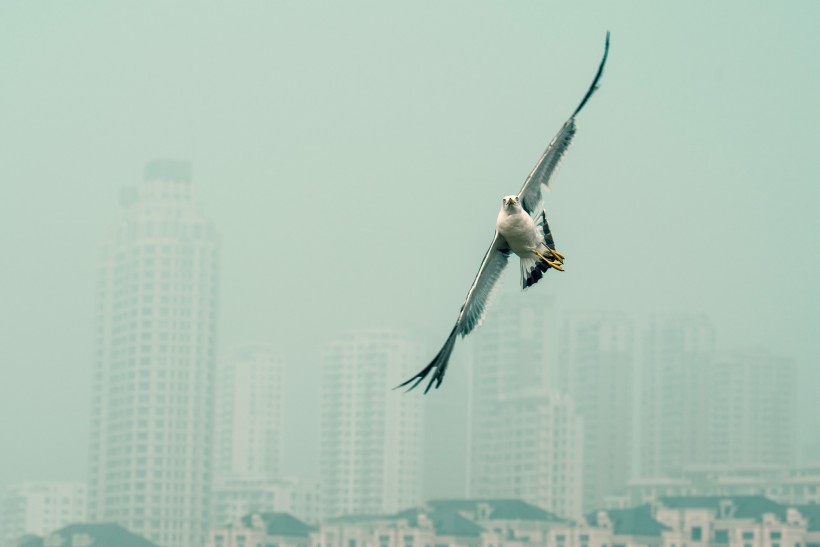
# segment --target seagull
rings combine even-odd
[[[415,388],[432,372],[432,376],[424,391],[425,395],[434,385],[437,390],[442,383],[458,334],[462,338],[471,332],[481,323],[487,310],[489,298],[501,275],[512,252],[520,258],[522,290],[536,284],[550,268],[563,271],[564,256],[557,251],[542,204],[542,186],[549,189],[552,176],[569,147],[576,130],[575,118],[597,89],[608,56],[610,35],[607,31],[603,57],[591,85],[579,105],[549,144],[525,182],[518,194],[504,197],[496,222],[496,231],[493,239],[458,315],[456,322],[442,348],[429,364],[414,376],[395,388],[408,387],[407,392]]]

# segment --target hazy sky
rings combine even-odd
[[[639,324],[653,311],[706,312],[715,320],[720,348],[763,346],[796,358],[805,374],[802,409],[819,409],[809,398],[820,390],[818,318],[818,68],[820,2],[597,2],[415,2],[267,2],[214,4],[195,2],[2,2],[0,10],[0,249],[0,484],[24,479],[84,479],[86,460],[97,247],[116,218],[119,187],[140,182],[144,162],[160,156],[190,160],[203,206],[223,236],[220,348],[263,341],[280,348],[291,362],[290,422],[311,431],[317,425],[318,354],[342,329],[384,325],[413,328],[436,345],[446,336],[492,235],[501,196],[516,193],[541,152],[583,95],[600,61],[606,29],[612,32],[611,56],[599,91],[578,119],[579,133],[546,201],[550,224],[568,266],[519,298],[555,298],[560,308],[627,310]],[[291,434],[290,470],[311,474],[315,467],[314,443]],[[509,269],[506,290],[516,291],[518,266]]]

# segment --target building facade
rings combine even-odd
[[[560,515],[579,516],[582,508],[583,422],[570,398],[556,390],[559,355],[557,325],[551,299],[516,298],[517,294],[499,299],[485,325],[474,336],[472,415],[470,438],[470,498],[517,498]]]
[[[710,370],[714,362],[715,342],[715,330],[710,320],[704,315],[659,315],[652,317],[645,339],[641,368],[640,443],[641,449],[640,476],[644,478],[667,477],[687,465],[706,463],[709,457],[708,433],[710,417]]]
[[[575,312],[565,316],[562,332],[562,357],[558,364],[560,389],[572,398],[577,412],[583,419],[583,503],[584,511],[602,507],[606,496],[622,491],[631,477],[633,436],[634,370],[633,332],[631,322],[623,313]]]
[[[85,483],[65,482],[26,482],[9,486],[0,493],[0,545],[9,544],[13,540],[28,534],[42,536],[69,524],[86,521],[86,487]]]
[[[321,409],[321,440],[320,467],[324,516],[333,517],[342,515],[388,513],[418,503],[421,497],[422,469],[423,399],[406,395],[392,389],[402,380],[415,372],[422,360],[419,344],[404,331],[386,328],[375,328],[348,333],[331,344],[324,353]]]
[[[231,478],[254,477],[268,479],[280,477],[284,443],[285,360],[268,346],[249,346],[237,350],[219,365],[217,373],[215,431],[215,476],[218,480]]]
[[[212,223],[198,207],[188,163],[171,160],[158,160],[146,164],[145,179],[137,189],[124,193],[122,216],[105,240],[99,267],[91,432],[89,452],[89,518],[97,522],[114,522],[164,547],[188,547],[202,544],[208,523],[212,469],[215,356],[216,347],[219,239]]]

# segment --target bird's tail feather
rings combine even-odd
[[[522,285],[522,289],[526,289],[536,283],[542,278],[544,273],[549,269],[549,266],[543,261],[534,256],[532,258],[528,257],[522,257],[520,260],[520,264]]]
[[[412,383],[405,391],[410,391],[417,387],[432,371],[434,373],[424,391],[425,395],[435,383],[436,390],[440,386],[447,368],[450,357],[453,351],[457,336],[458,323],[454,327],[438,354],[434,358],[427,366],[412,377],[394,388],[397,389]]]

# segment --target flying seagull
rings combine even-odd
[[[604,69],[608,53],[610,35],[607,31],[604,53],[593,82],[578,106],[547,147],[517,195],[503,197],[496,223],[496,233],[464,302],[454,326],[440,351],[426,367],[396,388],[409,385],[407,391],[414,389],[432,372],[432,376],[423,393],[441,384],[458,335],[464,337],[480,324],[486,312],[489,297],[507,264],[510,254],[515,253],[520,259],[522,289],[526,289],[539,281],[550,268],[563,271],[564,256],[557,251],[542,204],[542,185],[549,188],[551,179],[560,161],[566,152],[576,131],[575,118],[596,90]]]

